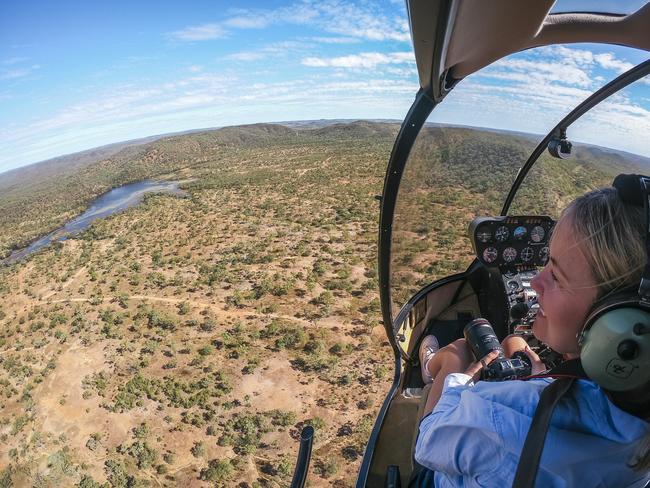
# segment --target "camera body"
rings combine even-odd
[[[516,352],[513,358],[506,358],[504,351],[490,323],[485,318],[478,318],[468,323],[464,328],[463,333],[465,338],[471,349],[474,356],[478,360],[484,357],[492,351],[496,349],[500,355],[495,359],[482,370],[481,379],[487,381],[501,381],[521,378],[531,374],[531,363],[527,356],[522,352]]]

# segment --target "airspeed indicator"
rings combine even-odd
[[[498,227],[495,233],[495,237],[497,241],[502,242],[503,242],[508,239],[509,233],[508,227],[504,226],[499,226],[501,227]]]

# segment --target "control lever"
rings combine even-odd
[[[300,442],[298,456],[291,484],[291,488],[302,488],[305,486],[311,455],[314,432],[314,428],[308,424],[302,429],[300,437]]]

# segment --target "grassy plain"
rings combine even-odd
[[[151,195],[140,206],[98,222],[80,236],[52,246],[11,267],[0,268],[0,487],[14,486],[285,486],[290,482],[301,426],[312,423],[317,431],[310,478],[311,486],[353,486],[365,443],[392,376],[392,356],[380,320],[376,266],[378,203],[386,165],[398,125],[359,122],[298,130],[276,125],[255,125],[170,137],[126,149],[94,163],[61,165],[55,179],[35,171],[12,175],[11,184],[0,185],[0,256],[57,227],[107,189],[146,178],[181,180],[189,198]],[[464,231],[474,215],[499,212],[504,193],[535,143],[526,137],[457,128],[426,127],[416,146],[398,203],[393,284],[401,301],[421,285],[463,268],[472,258]],[[612,180],[611,153],[585,147],[573,161],[561,162],[545,157],[515,207],[519,213],[559,209],[570,196]],[[634,167],[635,161],[624,159],[619,167]]]

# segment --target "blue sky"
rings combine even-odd
[[[106,144],[160,133],[247,123],[329,118],[404,118],[418,87],[403,1],[303,0],[271,1],[104,2],[11,0],[0,3],[0,172],[29,163]],[[648,54],[621,47],[581,45],[535,49],[510,57],[464,80],[433,114],[432,121],[544,133],[584,97],[625,69],[648,58]],[[648,155],[647,135],[650,131],[650,82],[639,82],[581,123],[576,139]],[[583,2],[563,1],[557,8],[579,10]],[[636,0],[624,3],[629,11],[644,3]],[[618,8],[622,2],[603,2],[598,6]]]

